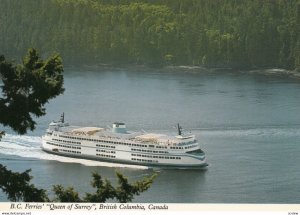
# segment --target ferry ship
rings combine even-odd
[[[47,152],[53,154],[71,157],[125,164],[139,165],[153,167],[182,168],[205,168],[207,165],[205,158],[205,154],[200,148],[199,144],[195,138],[195,135],[183,135],[181,127],[177,124],[178,134],[174,136],[163,134],[140,132],[127,132],[125,123],[115,122],[111,129],[96,127],[85,127],[71,126],[65,122],[63,113],[60,120],[56,122],[54,121],[50,123],[45,135],[42,138],[42,149]]]

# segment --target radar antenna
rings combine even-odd
[[[64,112],[63,112],[60,119],[60,120],[63,124],[65,120],[64,119]]]
[[[182,135],[182,128],[179,124],[178,122],[177,125],[178,135]]]

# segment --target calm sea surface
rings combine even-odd
[[[48,189],[50,194],[52,185],[59,184],[76,187],[80,192],[92,191],[90,184],[91,172],[96,171],[113,182],[116,182],[115,170],[121,171],[133,181],[158,171],[158,176],[150,189],[135,198],[134,202],[211,203],[300,203],[300,79],[263,71],[257,72],[217,71],[183,67],[169,70],[149,69],[65,69],[65,94],[51,101],[47,106],[47,115],[37,120],[37,130],[24,136],[19,136],[8,130],[8,134],[0,143],[0,162],[12,170],[21,171],[32,168],[33,182],[38,186]],[[196,135],[202,148],[206,153],[209,167],[206,171],[192,170],[179,170],[151,169],[67,158],[51,155],[41,151],[41,138],[50,121],[58,119],[62,112],[65,112],[66,120],[74,125],[107,127],[114,121],[126,122],[128,130],[144,130],[149,132],[176,133],[175,124],[180,123],[186,132],[191,132]],[[0,201],[7,201],[6,197],[0,191]]]

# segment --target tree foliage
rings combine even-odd
[[[0,123],[11,128],[20,134],[24,134],[29,129],[33,130],[36,125],[31,115],[39,117],[45,114],[45,110],[44,105],[51,99],[64,92],[63,83],[63,71],[62,60],[58,54],[54,55],[46,60],[42,60],[35,49],[29,49],[23,60],[22,64],[16,65],[6,60],[4,56],[0,56],[0,73],[2,81],[2,92],[3,98],[0,98]],[[81,198],[78,193],[73,187],[64,188],[61,184],[53,186],[55,197],[52,201],[67,202],[104,202],[109,199],[115,199],[121,202],[128,202],[133,200],[134,195],[138,195],[142,192],[147,190],[153,182],[155,175],[150,176],[131,184],[128,181],[121,173],[117,172],[117,176],[119,180],[119,186],[115,189],[107,179],[103,180],[101,176],[97,173],[93,173],[92,187],[96,188],[96,193],[86,193],[85,197]],[[34,184],[29,184],[32,178],[29,174],[31,170],[27,170],[22,173],[14,172],[0,164],[0,187],[10,201],[39,202],[46,202],[51,201],[48,195],[46,190],[42,189],[36,188]],[[5,132],[0,132],[0,141],[2,136]]]
[[[4,35],[0,40],[0,49],[11,56],[18,57],[28,47],[36,47],[44,53],[59,51],[68,64],[120,64],[141,64],[160,65],[181,64],[246,68],[259,67],[279,67],[291,69],[300,68],[300,0],[251,0],[247,1],[227,0],[109,0],[27,0],[26,2],[17,0],[2,0],[0,10],[0,35]]]
[[[32,170],[27,170],[22,173],[14,172],[10,170],[9,170],[4,166],[0,164],[0,187],[7,196],[7,198],[11,201],[37,202],[42,202],[49,201],[45,190],[36,188],[33,184],[30,184],[30,180],[33,178],[28,173]]]
[[[24,134],[28,129],[33,130],[36,124],[32,118],[32,116],[40,117],[40,116],[45,115],[45,110],[44,105],[51,99],[63,93],[64,92],[63,83],[63,77],[62,73],[63,71],[62,60],[58,54],[53,55],[46,60],[42,60],[35,49],[29,49],[23,60],[22,64],[16,65],[9,61],[8,62],[2,54],[0,57],[0,72],[2,83],[2,97],[0,97],[0,123],[11,128],[21,134]]]
[[[47,202],[52,201],[57,202],[88,202],[103,203],[110,199],[120,202],[132,202],[134,195],[138,195],[148,189],[157,175],[148,176],[134,183],[129,183],[127,178],[123,176],[123,174],[116,172],[118,179],[118,183],[117,187],[112,186],[110,181],[106,179],[103,180],[101,176],[97,173],[93,173],[93,178],[91,184],[97,190],[93,193],[86,193],[84,197],[80,197],[78,192],[72,187],[65,188],[60,185],[54,185],[53,189],[55,196],[51,201],[49,197],[46,190],[37,188],[32,184],[30,182],[32,178],[29,174],[31,170],[27,170],[22,173],[13,172],[0,164],[0,187],[7,196],[10,201],[37,202]]]

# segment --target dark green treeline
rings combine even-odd
[[[0,53],[17,58],[23,55],[29,47],[35,47],[43,54],[47,55],[55,51],[61,54],[66,64],[143,64],[160,66],[165,65],[201,65],[219,67],[251,68],[278,67],[290,69],[300,68],[300,0],[131,0],[25,0],[0,0]]]

